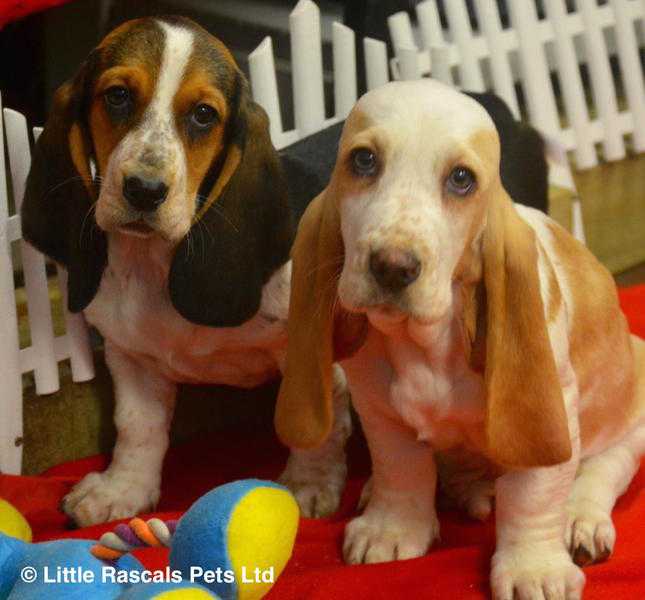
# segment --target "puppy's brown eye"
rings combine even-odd
[[[452,170],[446,182],[446,186],[448,193],[460,196],[465,196],[474,191],[476,184],[476,179],[474,173],[466,167],[458,166]]]
[[[191,116],[191,120],[194,126],[201,129],[207,128],[213,125],[218,119],[218,113],[214,108],[206,104],[199,104],[194,109]]]
[[[130,100],[130,94],[128,88],[121,86],[112,86],[105,91],[105,99],[108,107],[118,109],[126,107]]]
[[[375,174],[378,168],[378,163],[376,155],[373,151],[367,148],[358,148],[353,151],[351,155],[351,165],[354,172],[360,176],[370,176]]]

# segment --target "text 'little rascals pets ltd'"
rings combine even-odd
[[[216,583],[230,584],[235,583],[247,584],[252,583],[275,583],[275,570],[273,566],[266,569],[241,567],[238,578],[233,570],[219,567],[212,569],[205,569],[199,566],[191,566],[188,573],[168,567],[164,569],[151,570],[121,569],[114,566],[105,565],[97,572],[80,566],[76,567],[54,567],[44,566],[39,569],[31,566],[26,566],[22,568],[20,575],[21,580],[26,583],[63,584],[91,584],[96,582],[122,584],[155,583],[179,583],[183,582],[211,584]]]

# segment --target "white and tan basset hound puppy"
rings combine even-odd
[[[269,136],[268,120],[263,110],[251,100],[248,83],[224,45],[187,18],[168,17],[130,21],[112,32],[93,50],[75,77],[58,90],[50,117],[36,146],[22,211],[23,234],[32,244],[67,268],[69,308],[83,313],[105,338],[105,357],[114,381],[117,440],[110,466],[105,472],[88,474],[64,500],[64,509],[80,526],[126,517],[151,509],[159,497],[161,472],[178,383],[195,383],[253,387],[278,376],[284,359],[291,265],[289,257],[297,216],[287,199],[285,175]],[[339,370],[336,432],[322,450],[293,452],[282,479],[294,492],[305,516],[318,516],[336,509],[345,480],[344,443],[350,429],[348,401]]]
[[[371,452],[373,475],[364,512],[347,525],[343,552],[348,563],[370,563],[422,556],[440,533],[435,501],[439,466],[446,469],[444,485],[477,517],[489,514],[494,479],[497,543],[492,561],[491,582],[494,599],[579,599],[585,578],[577,564],[607,558],[616,542],[610,511],[634,475],[645,447],[645,343],[629,334],[612,278],[587,249],[543,213],[514,204],[501,183],[499,135],[487,113],[475,101],[436,81],[393,82],[361,97],[345,124],[334,173],[327,189],[312,202],[301,220],[294,248],[287,364],[275,415],[279,436],[291,446],[312,447],[324,439],[333,424],[331,361],[340,358]]]

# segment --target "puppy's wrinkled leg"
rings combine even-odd
[[[373,472],[369,497],[364,513],[350,522],[346,528],[343,552],[345,560],[349,563],[374,563],[418,557],[424,554],[438,535],[439,525],[435,509],[436,470],[432,450],[426,445],[418,441],[413,431],[404,425],[393,415],[385,414],[372,405],[361,411],[360,404],[354,397],[355,405],[361,416],[361,422],[369,445]]]
[[[534,468],[510,471],[496,479],[496,522],[497,546],[492,561],[491,584],[494,600],[577,600],[581,597],[585,579],[581,570],[574,564],[564,543],[566,516],[566,504],[571,491],[579,459],[579,436],[577,419],[570,416],[569,425],[572,438],[572,457],[568,462],[550,467]],[[576,404],[577,385],[563,389],[566,404],[571,415]]]
[[[292,491],[300,507],[302,516],[318,518],[331,514],[337,510],[345,484],[347,472],[345,448],[346,441],[351,433],[350,397],[345,376],[340,366],[334,364],[334,423],[329,436],[323,445],[317,448],[304,450],[292,448],[286,467],[278,480]]]
[[[176,386],[153,371],[145,368],[106,340],[105,357],[113,378],[115,393],[115,420],[117,438],[110,467],[103,473],[91,473],[81,480],[63,500],[63,509],[80,527],[132,516],[153,509],[159,499],[162,462],[168,446],[169,431],[175,402]]]
[[[641,424],[619,443],[603,452],[582,461],[567,506],[568,517],[565,541],[575,562],[581,566],[608,558],[613,551],[616,535],[611,516],[611,512],[617,499],[627,488],[638,469],[640,458],[645,451],[645,424]]]

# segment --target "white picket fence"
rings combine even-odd
[[[449,30],[442,30],[437,0],[426,0],[416,5],[419,43],[406,12],[395,13],[387,21],[396,56],[391,65],[395,77],[405,79],[428,76],[471,91],[493,90],[506,101],[516,117],[528,121],[544,134],[552,151],[550,170],[551,183],[576,191],[566,153],[571,153],[579,170],[595,167],[601,158],[607,161],[622,160],[626,155],[625,136],[630,136],[634,153],[645,152],[645,88],[639,54],[639,43],[645,46],[645,0],[609,0],[609,4],[599,5],[597,0],[576,0],[576,11],[568,13],[565,0],[544,0],[546,18],[538,19],[535,2],[531,0],[506,0],[511,26],[504,29],[496,0],[474,0],[479,31],[473,31],[465,0],[451,0],[443,2]],[[618,106],[616,89],[619,84],[612,75],[606,35],[615,43],[627,105],[623,111]],[[585,239],[580,200],[573,200],[572,205],[572,232],[580,241]],[[586,63],[591,81],[593,107],[588,105],[580,69],[580,62]],[[564,114],[559,114],[551,77],[551,71],[555,71],[561,90]],[[526,98],[527,111],[522,115],[516,87],[518,83]]]
[[[386,43],[370,38],[363,39],[367,87],[372,90],[393,78],[412,79],[432,72],[432,76],[454,84],[453,67],[459,71],[459,84],[474,91],[485,89],[488,76],[482,68],[481,59],[488,58],[492,75],[491,87],[506,100],[517,115],[520,107],[512,84],[518,76],[528,96],[528,119],[563,147],[574,152],[579,167],[596,165],[595,143],[602,141],[606,159],[616,160],[625,155],[622,135],[630,133],[637,153],[645,149],[645,123],[642,76],[633,24],[644,16],[644,0],[612,0],[610,7],[597,8],[594,2],[579,1],[581,11],[565,17],[561,22],[537,21],[531,0],[508,0],[514,29],[502,30],[494,0],[475,0],[483,31],[477,35],[471,30],[462,0],[448,0],[449,37],[441,29],[435,0],[428,0],[417,6],[423,45],[419,50],[407,14],[393,15],[389,22],[397,58],[388,64]],[[0,472],[20,473],[22,452],[22,374],[34,371],[37,394],[49,394],[59,389],[58,362],[70,358],[73,381],[87,381],[95,376],[87,330],[82,316],[65,312],[66,334],[54,336],[44,258],[21,239],[20,215],[10,214],[4,160],[4,146],[0,143],[0,382]],[[354,31],[337,22],[332,30],[335,115],[327,118],[324,102],[320,15],[318,7],[310,0],[300,0],[290,15],[290,24],[295,130],[283,130],[271,38],[267,37],[249,57],[252,94],[269,114],[273,142],[279,149],[346,117],[358,97]],[[27,122],[23,116],[7,108],[3,112],[9,159],[11,187],[19,208],[30,163]],[[19,242],[28,304],[31,346],[19,349],[11,244]],[[582,34],[597,48],[588,54],[599,118],[589,116],[571,44],[571,36]],[[601,29],[613,25],[616,29],[619,55],[630,110],[618,112]],[[556,43],[563,94],[570,125],[560,123],[544,57],[544,44],[549,41]],[[573,186],[564,152],[553,182]],[[563,15],[564,0],[546,0],[550,19]],[[509,65],[508,54],[516,49],[523,67],[517,75]],[[579,205],[573,213],[577,236],[583,236]],[[59,269],[58,278],[61,291],[66,292],[65,273]],[[0,118],[0,141],[3,123]]]
[[[300,0],[290,15],[291,60],[295,122],[295,129],[288,131],[283,130],[271,38],[267,36],[249,56],[250,79],[254,98],[266,111],[270,119],[272,140],[279,149],[345,118],[357,99],[356,43],[354,31],[340,23],[334,23],[332,37],[333,61],[333,76],[335,115],[327,119],[325,115],[320,13],[318,6],[310,0]],[[386,42],[365,37],[363,41],[368,90],[390,81]]]
[[[535,3],[529,0],[507,0],[511,26],[503,30],[496,0],[474,0],[479,32],[472,29],[464,0],[444,1],[449,30],[442,31],[436,0],[426,0],[416,6],[421,41],[418,45],[407,13],[403,12],[390,16],[388,24],[396,55],[393,68],[408,79],[430,74],[435,78],[474,91],[493,90],[505,100],[517,117],[523,116],[542,132],[572,152],[579,170],[597,166],[600,156],[597,144],[601,146],[603,160],[616,161],[626,157],[625,135],[630,135],[635,153],[645,152],[645,87],[639,55],[639,42],[645,44],[645,33],[636,29],[645,27],[645,0],[612,0],[599,7],[597,0],[577,0],[575,12],[568,13],[564,0],[544,0],[546,18],[538,19]],[[615,44],[627,106],[622,110],[618,107],[615,82],[610,67],[607,40],[610,36]],[[579,54],[588,67],[592,91],[594,117],[587,102],[579,66]],[[564,115],[558,115],[556,96],[551,82],[549,59],[551,48],[554,56],[553,65],[561,88]],[[523,90],[528,111],[522,116],[515,86],[519,82]]]
[[[70,359],[73,382],[88,381],[94,377],[94,365],[87,330],[82,316],[65,311],[66,334],[54,336],[51,307],[44,256],[22,240],[19,212],[31,159],[27,123],[23,115],[5,108],[0,124],[0,141],[2,141],[2,120],[4,125],[8,151],[10,182],[16,205],[16,214],[9,214],[7,180],[5,169],[4,143],[0,145],[0,379],[2,386],[0,393],[0,472],[20,473],[22,453],[22,374],[34,371],[36,394],[51,394],[60,388],[58,362]],[[20,349],[12,259],[12,245],[18,242],[27,299],[31,345]],[[58,275],[59,286],[66,306],[66,272],[59,268]],[[37,138],[41,130],[35,127],[33,135]]]

